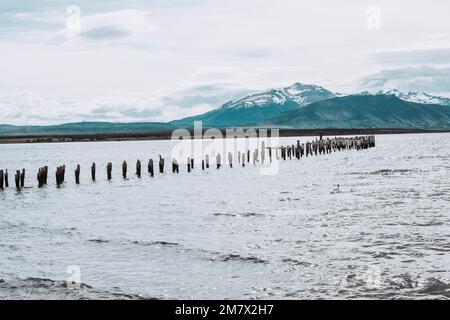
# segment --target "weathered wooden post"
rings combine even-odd
[[[61,168],[59,165],[56,169],[55,176],[57,187],[59,187],[61,183]]]
[[[187,160],[187,172],[190,173],[191,171],[191,160],[189,157]]]
[[[24,187],[25,179],[25,169],[22,169],[22,172],[20,176],[21,187]]]
[[[233,166],[233,157],[231,152],[229,152],[228,155],[228,161],[231,169]]]
[[[137,160],[136,165],[136,176],[139,178],[141,178],[141,161],[139,160]]]
[[[190,161],[191,168],[193,171],[194,167],[194,158],[191,158]]]
[[[268,150],[269,154],[269,158],[271,164],[272,162],[272,149],[270,146]]]
[[[242,163],[241,162],[241,151],[238,151],[238,164]]]
[[[202,160],[202,170],[205,170],[205,162],[206,161]]]
[[[39,168],[37,176],[38,184],[38,188],[42,188],[44,186],[45,182],[45,168],[41,167],[43,168]]]
[[[164,173],[164,160],[161,156],[160,154],[159,158],[160,156],[159,163],[159,171],[160,173]]]
[[[81,169],[79,164],[78,164],[76,169],[75,170],[75,180],[76,184],[80,184],[80,173]]]
[[[110,161],[107,165],[107,180],[111,180],[112,178],[112,164]]]
[[[0,190],[3,190],[4,188],[4,171],[2,170],[0,170]]]
[[[205,155],[206,168],[208,169],[209,167],[209,155]]]
[[[43,184],[42,183],[43,181],[42,168],[40,168],[38,169],[37,178],[38,184],[38,188],[42,188]]]
[[[8,171],[8,169],[5,170],[4,178],[5,180],[4,179],[5,183],[5,187],[8,188],[9,186]]]
[[[91,170],[91,175],[92,181],[95,181],[96,179],[96,164],[94,163],[92,163]]]
[[[19,190],[20,190],[20,170],[16,170],[15,181],[16,189]]]
[[[242,153],[242,162],[241,160],[242,167],[245,167],[245,153]]]
[[[122,166],[122,173],[123,179],[126,179],[127,177],[127,162],[125,161],[123,161]]]
[[[46,185],[48,181],[48,166],[44,166],[43,169],[43,184],[45,184]]]
[[[155,176],[154,175],[154,166],[153,159],[150,159],[148,163],[148,172],[149,172],[151,177]]]
[[[247,161],[249,164],[250,160],[250,150],[247,150]]]

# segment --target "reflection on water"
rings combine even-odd
[[[275,298],[450,298],[450,172],[448,164],[450,157],[450,134],[423,134],[419,135],[390,135],[377,137],[377,147],[369,150],[338,152],[323,156],[282,162],[277,176],[262,176],[257,166],[211,169],[203,173],[198,166],[189,175],[180,165],[180,174],[157,174],[152,179],[144,173],[140,180],[129,172],[129,180],[122,180],[120,166],[124,159],[130,164],[162,154],[168,156],[174,143],[166,141],[12,145],[0,145],[0,168],[8,168],[10,173],[19,168],[27,168],[27,187],[19,193],[11,188],[0,192],[0,298],[119,298],[128,299],[151,298]],[[80,266],[82,284],[80,290],[69,290],[66,285],[67,266]],[[54,167],[63,163],[67,165],[66,184],[58,190],[54,185]],[[50,167],[48,187],[38,190],[35,173],[44,164]],[[79,162],[82,169],[80,186],[74,184],[73,171]],[[110,160],[114,165],[112,181],[106,182],[106,164]],[[91,182],[89,169],[92,162],[97,162],[97,182]],[[281,144],[295,143],[296,138],[281,138]]]

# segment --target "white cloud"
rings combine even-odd
[[[361,80],[362,87],[371,91],[393,89],[397,89],[404,92],[415,91],[450,97],[450,68],[435,68],[427,66],[423,66],[421,67],[413,67],[383,70],[375,74],[369,75],[365,77]]]
[[[140,122],[145,121],[157,122],[183,118],[206,112],[228,101],[242,96],[250,92],[245,90],[233,89],[226,84],[209,84],[193,87],[179,88],[175,90],[158,92],[151,94],[144,92],[121,93],[100,97],[80,99],[54,99],[36,94],[32,92],[24,92],[16,94],[0,96],[0,113],[2,117],[1,123],[20,125],[34,124],[32,125],[58,124],[67,122],[92,121]]]
[[[102,43],[113,44],[135,45],[138,46],[144,45],[149,34],[160,28],[154,23],[150,12],[146,11],[130,9],[97,14],[85,17],[81,16],[80,29],[73,29],[66,27],[63,31],[66,40],[64,45],[72,45],[76,44],[80,45],[91,44],[97,46]]]

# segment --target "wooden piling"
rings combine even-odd
[[[44,166],[43,169],[43,183],[45,186],[48,182],[48,166]]]
[[[164,173],[164,158],[161,157],[161,154],[159,157],[159,171],[160,173]]]
[[[4,188],[4,171],[2,170],[0,170],[0,190],[3,190]]]
[[[76,184],[80,184],[80,173],[81,169],[79,164],[78,164],[75,170],[75,180]]]
[[[45,168],[43,167],[41,168],[39,168],[37,175],[38,184],[38,188],[42,188],[44,186],[45,182]]]
[[[20,177],[20,181],[21,187],[24,187],[25,181],[25,169],[22,169],[22,171]]]
[[[4,178],[5,184],[5,188],[8,188],[9,186],[8,172],[7,168],[5,171]]]
[[[205,170],[205,162],[206,161],[202,160],[202,170]]]
[[[137,160],[136,165],[136,176],[139,178],[141,178],[141,161],[139,160]]]
[[[92,181],[95,181],[96,179],[96,164],[94,163],[92,163],[91,168],[91,175]]]
[[[15,181],[15,185],[17,190],[20,190],[20,177],[21,175],[20,170],[16,170]]]
[[[123,179],[126,179],[127,177],[127,162],[125,161],[123,161],[122,166],[122,173]]]
[[[231,169],[233,166],[233,157],[231,152],[229,152],[228,155],[228,161]]]
[[[193,171],[194,167],[194,158],[191,158],[190,161],[191,168]]]
[[[245,167],[245,153],[242,153],[242,162],[241,160],[242,167]]]
[[[209,167],[209,155],[205,155],[206,168],[208,169]]]
[[[61,187],[60,186],[64,181],[64,175],[65,167],[63,166],[58,166],[56,170],[55,175],[57,187]]]
[[[110,161],[107,165],[107,180],[111,180],[112,178],[112,164]]]
[[[148,172],[149,172],[151,177],[155,176],[154,175],[154,166],[153,159],[149,159],[148,166]]]

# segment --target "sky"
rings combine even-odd
[[[450,97],[450,1],[446,0],[386,0],[318,0],[312,1],[290,0],[1,0],[0,8],[0,124],[37,125],[84,121],[167,121],[209,111],[230,100],[275,87],[285,87],[297,82],[316,84],[336,92],[347,94],[368,90],[373,91],[396,88],[402,91],[419,91]]]

